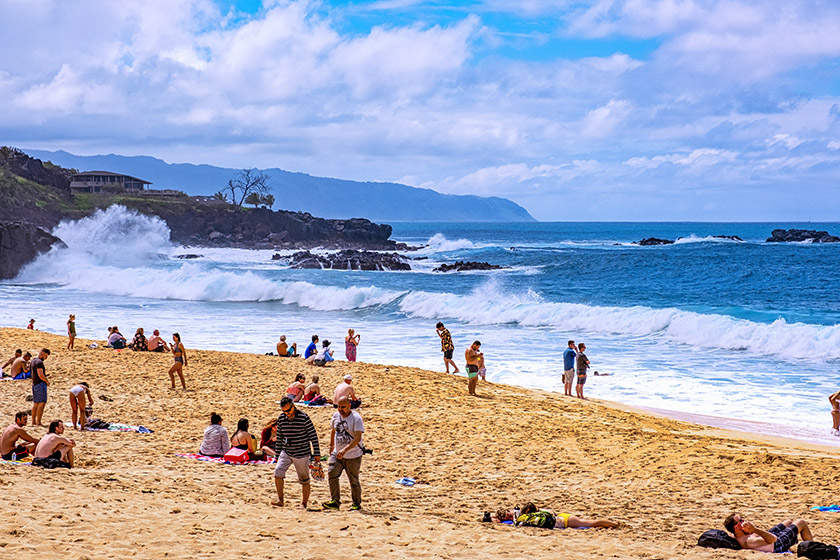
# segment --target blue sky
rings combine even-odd
[[[173,162],[205,163],[233,167],[274,167],[339,178],[400,182],[443,192],[503,196],[518,202],[541,220],[839,220],[840,206],[840,3],[828,1],[768,2],[761,0],[604,0],[589,2],[554,0],[316,2],[236,0],[147,0],[139,2],[36,0],[2,0],[0,8],[0,140],[2,144],[86,154],[152,155]]]

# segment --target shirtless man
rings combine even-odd
[[[478,379],[479,371],[483,367],[484,355],[480,351],[481,342],[477,340],[465,351],[466,367],[469,380],[468,383],[468,394],[472,396],[477,396],[475,391]]]
[[[22,356],[22,350],[17,348],[14,355],[7,360],[0,368],[5,376],[5,370],[8,366],[12,365],[14,361]]]
[[[11,377],[14,378],[23,373],[28,373],[30,370],[30,365],[31,353],[27,352],[21,356],[16,358],[12,364],[10,372]]]
[[[278,356],[283,357],[299,357],[299,354],[297,352],[297,347],[296,343],[291,344],[291,346],[286,343],[286,339],[285,335],[281,335],[276,347],[277,352]]]
[[[786,520],[767,531],[759,529],[739,514],[732,514],[724,520],[724,527],[735,536],[742,548],[749,550],[755,550],[764,552],[783,553],[788,551],[790,547],[797,543],[797,534],[801,534],[802,540],[813,540],[813,536],[806,522],[800,518],[795,521]]]
[[[39,440],[29,435],[23,428],[27,425],[28,417],[27,412],[18,412],[15,416],[15,421],[3,430],[2,435],[0,435],[0,452],[4,460],[11,460],[14,452],[17,459],[23,458],[34,452]],[[17,445],[18,438],[29,444],[27,445]]]
[[[39,459],[57,459],[67,464],[71,469],[74,464],[74,456],[73,449],[76,445],[75,441],[62,435],[64,432],[64,425],[62,421],[58,420],[54,420],[49,425],[48,434],[41,439],[36,448],[33,463],[34,466],[39,466],[40,462]]]
[[[148,340],[148,345],[149,351],[154,352],[168,352],[169,350],[168,346],[165,340],[161,337],[158,329],[155,329],[152,336]]]
[[[358,408],[361,404],[361,399],[356,396],[354,388],[352,385],[352,376],[348,374],[344,376],[344,381],[337,386],[334,393],[333,403],[338,403],[340,399],[345,397],[350,400],[352,410]]]
[[[832,406],[832,410],[831,412],[833,424],[832,435],[836,436],[840,436],[840,391],[838,391],[829,396],[829,400]]]

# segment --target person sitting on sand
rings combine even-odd
[[[31,353],[28,351],[21,356],[16,358],[12,364],[10,374],[13,379],[27,379],[31,377],[30,367]]]
[[[739,514],[735,513],[728,516],[724,521],[724,528],[733,534],[743,549],[777,553],[783,553],[788,552],[789,548],[797,543],[797,534],[801,535],[802,540],[813,540],[813,536],[806,522],[800,518],[794,521],[787,519],[767,531],[759,529]]]
[[[165,340],[161,337],[158,329],[155,329],[152,336],[148,338],[148,344],[147,344],[149,351],[154,352],[164,352],[169,351],[169,347]]]
[[[832,431],[832,435],[836,436],[840,436],[840,391],[838,391],[829,396],[829,400],[832,406],[832,411],[831,411],[833,426]]]
[[[312,335],[311,339],[311,343],[306,347],[304,354],[304,359],[309,359],[313,354],[317,353],[317,344],[319,340],[318,335]]]
[[[235,448],[247,451],[248,455],[250,461],[259,460],[263,459],[263,453],[262,449],[257,450],[257,445],[256,438],[248,432],[249,422],[246,418],[241,418],[238,422],[236,430],[230,441],[231,448]]]
[[[295,376],[295,380],[286,390],[286,395],[294,402],[298,402],[302,399],[306,387],[305,380],[305,374],[299,373]]]
[[[228,432],[221,424],[222,420],[221,416],[214,412],[211,412],[210,419],[211,424],[204,430],[204,439],[199,449],[199,454],[211,457],[223,457],[226,452],[230,449],[230,440]]]
[[[134,351],[148,351],[149,348],[147,340],[144,334],[144,329],[141,327],[136,330],[132,343],[129,344],[129,348]]]
[[[323,367],[328,363],[334,361],[333,354],[333,350],[329,349],[330,341],[325,339],[322,344],[322,345],[316,354],[312,354],[307,360],[309,364]]]
[[[81,382],[71,388],[69,397],[72,413],[72,421],[75,429],[81,430],[86,426],[89,419],[89,415],[86,411],[93,405],[93,399],[87,382]]]
[[[343,377],[343,382],[338,385],[335,390],[334,393],[333,403],[338,403],[341,398],[345,397],[349,399],[351,404],[351,408],[354,409],[358,408],[362,402],[361,398],[356,396],[354,388],[352,385],[352,375],[348,374]]]
[[[126,344],[126,340],[124,336],[120,333],[118,328],[119,327],[115,326],[111,329],[111,333],[108,338],[108,346],[114,349],[121,349],[125,348]]]
[[[187,366],[187,358],[185,348],[181,341],[180,333],[173,333],[173,341],[171,348],[173,354],[174,362],[168,372],[171,382],[171,389],[175,389],[175,381],[174,374],[177,373],[180,379],[183,389],[186,389],[183,368]]]
[[[550,529],[561,528],[617,528],[619,524],[612,521],[600,519],[588,519],[580,518],[570,514],[564,513],[557,514],[547,509],[538,509],[533,503],[529,502],[522,507],[518,517],[514,519],[515,511],[508,509],[499,509],[491,519],[495,522],[511,521],[517,526],[526,526]]]
[[[278,356],[283,357],[299,357],[299,354],[297,352],[297,346],[295,342],[290,345],[287,344],[285,335],[281,335],[279,341],[276,346]]]
[[[34,327],[35,319],[33,318],[31,318],[26,328],[28,330],[35,330]]]
[[[0,453],[4,460],[12,460],[13,454],[16,459],[21,459],[33,454],[40,440],[29,435],[24,428],[27,424],[28,418],[28,412],[19,412],[16,413],[14,422],[4,429],[0,438]],[[22,440],[29,445],[21,445],[17,444],[18,439]]]
[[[304,395],[302,398],[303,401],[310,401],[321,394],[319,383],[319,375],[315,374],[312,377],[312,382],[306,387],[304,391]]]
[[[264,427],[261,433],[260,443],[260,447],[265,455],[272,457],[276,456],[275,448],[276,444],[277,426],[277,418],[271,417]]]
[[[0,372],[1,370],[4,377],[6,375],[5,371],[7,367],[13,364],[16,359],[22,356],[22,349],[17,349],[13,355],[0,367]]]
[[[70,468],[74,467],[74,456],[73,449],[76,445],[75,441],[62,435],[64,432],[64,425],[62,421],[58,420],[54,420],[49,424],[48,433],[40,441],[36,447],[34,455],[33,466],[43,466],[50,463],[44,460],[60,461],[64,465],[58,465]]]

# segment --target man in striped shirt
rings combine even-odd
[[[310,494],[309,463],[310,458],[314,453],[315,462],[320,462],[320,451],[318,439],[314,426],[308,415],[296,408],[292,400],[288,397],[283,397],[280,402],[282,413],[277,420],[277,434],[275,448],[277,455],[277,462],[274,474],[274,479],[278,497],[271,505],[282,507],[284,503],[284,486],[285,474],[290,465],[294,465],[299,481],[302,486],[302,497],[301,508],[306,508]]]

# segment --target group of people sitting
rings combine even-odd
[[[334,351],[330,348],[331,342],[325,339],[321,343],[318,335],[312,335],[311,342],[306,348],[302,357],[311,365],[324,366],[330,362],[334,361]],[[360,335],[355,333],[354,329],[350,328],[345,339],[345,356],[348,361],[352,362],[356,362],[356,349],[360,341]],[[297,343],[288,344],[285,335],[281,335],[279,340],[276,345],[277,355],[281,357],[299,357]]]
[[[14,354],[2,366],[0,373],[0,377],[9,377],[16,380],[28,379],[31,377],[30,364],[33,355],[28,351],[24,353],[21,349],[17,349]],[[10,365],[11,367],[7,374],[6,370]]]
[[[75,441],[62,435],[64,431],[64,423],[59,420],[54,420],[49,424],[48,432],[44,437],[39,439],[32,436],[26,432],[25,427],[28,422],[28,412],[17,412],[14,422],[5,428],[0,436],[0,454],[4,460],[18,460],[33,456],[32,465],[50,468],[72,468],[74,464],[74,456],[73,449],[76,445]]]
[[[259,442],[249,431],[249,420],[243,417],[238,421],[236,430],[231,437],[226,428],[221,425],[222,417],[214,411],[210,416],[210,425],[204,430],[204,438],[199,449],[200,454],[211,457],[222,457],[232,448],[237,448],[248,452],[249,460],[259,460],[275,456],[276,426],[276,418],[267,423],[262,430]]]
[[[295,376],[295,379],[286,390],[286,396],[296,403],[300,402],[313,406],[337,403],[342,397],[346,397],[350,402],[353,409],[358,408],[362,403],[361,398],[356,395],[355,390],[352,384],[353,379],[351,374],[345,375],[342,382],[335,388],[332,401],[322,394],[319,383],[320,378],[316,373],[312,378],[312,383],[306,385],[306,376],[300,373]]]
[[[106,347],[117,349],[121,349],[128,348],[135,351],[168,352],[170,348],[166,341],[161,337],[158,329],[155,329],[152,336],[147,339],[145,335],[142,327],[138,328],[131,343],[127,343],[126,339],[120,332],[118,326],[108,327],[108,334]]]

